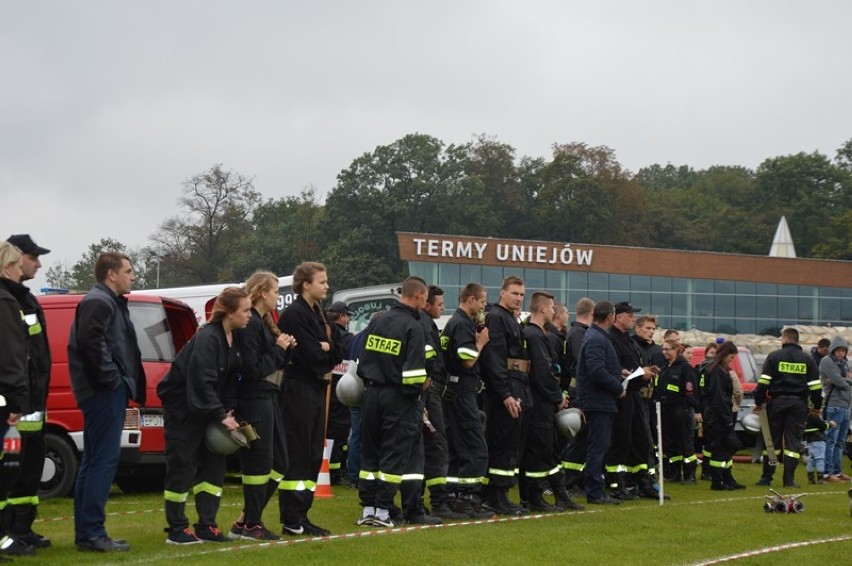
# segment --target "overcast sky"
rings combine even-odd
[[[0,192],[3,201],[0,237],[25,232],[53,252],[43,258],[44,269],[60,261],[74,264],[89,244],[108,236],[134,247],[144,246],[161,221],[175,214],[182,181],[218,163],[252,178],[265,199],[293,195],[312,184],[324,195],[333,188],[337,174],[361,154],[417,131],[451,143],[463,143],[484,132],[516,148],[518,156],[549,157],[552,144],[576,141],[613,147],[621,164],[633,171],[656,162],[704,168],[718,163],[756,167],[764,158],[814,150],[830,155],[852,135],[852,76],[850,69],[852,1],[834,1],[550,1],[254,1],[47,1],[7,0],[0,2]]]

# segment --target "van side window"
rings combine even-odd
[[[174,360],[176,353],[167,318],[164,310],[161,305],[156,304],[134,303],[130,302],[129,307],[131,319],[135,327],[137,338],[143,361],[153,361],[170,362]]]

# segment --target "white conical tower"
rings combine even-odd
[[[785,216],[782,216],[775,233],[769,254],[770,257],[775,257],[796,258],[796,252]]]

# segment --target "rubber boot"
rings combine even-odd
[[[696,466],[694,462],[689,464],[685,463],[683,465],[683,478],[682,485],[696,485]]]
[[[719,468],[711,468],[711,490],[717,491],[721,491],[732,490],[733,488],[728,486],[724,481],[724,471]]]
[[[556,507],[560,508],[564,511],[571,510],[584,510],[585,506],[577,503],[572,499],[566,488],[566,479],[565,475],[560,473],[549,476],[548,481],[554,494]]]
[[[730,489],[736,490],[745,489],[746,486],[736,481],[732,474],[732,470],[729,468],[722,471],[723,473],[723,481],[726,485]]]
[[[790,456],[785,455],[783,461],[784,468],[783,473],[783,483],[784,487],[792,487],[796,488],[800,487],[795,480],[795,473],[799,463],[799,458],[795,458]]]
[[[526,491],[527,497],[527,504],[530,511],[537,513],[557,513],[562,511],[561,507],[551,505],[546,501],[543,498],[540,488],[530,485]]]

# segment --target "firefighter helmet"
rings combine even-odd
[[[558,432],[563,436],[570,438],[575,437],[580,431],[583,425],[583,412],[578,408],[568,408],[560,411],[556,414],[556,427]]]
[[[222,455],[229,455],[234,453],[243,447],[248,446],[248,442],[245,436],[238,430],[228,431],[221,423],[211,422],[207,427],[205,434],[205,445],[211,452]]]
[[[349,361],[347,369],[338,382],[336,388],[336,393],[338,398],[342,404],[350,407],[359,406],[363,399],[365,388],[364,382],[357,374],[357,363],[354,361]]]
[[[756,434],[760,433],[761,429],[760,419],[758,415],[754,413],[750,413],[741,418],[741,424],[744,430],[752,434]]]

